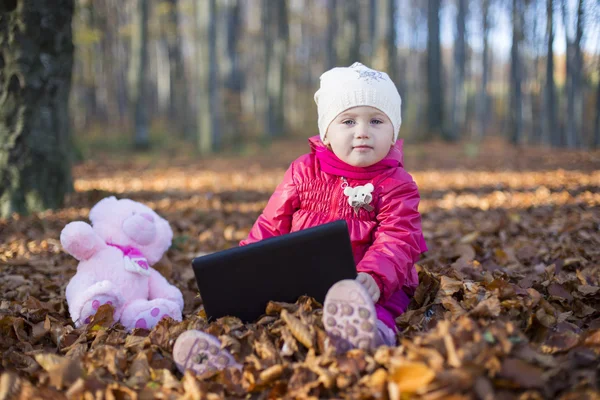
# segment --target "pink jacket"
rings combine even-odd
[[[292,163],[247,237],[239,245],[245,245],[271,237],[296,231],[345,218],[348,225],[357,272],[366,272],[373,276],[381,291],[381,297],[376,306],[378,317],[390,327],[395,327],[394,319],[404,312],[418,284],[418,277],[414,265],[421,253],[428,250],[422,234],[421,219],[418,209],[420,198],[417,185],[403,167],[402,141],[398,140],[385,159],[373,166],[365,168],[355,168],[341,161],[316,136],[309,139],[311,153],[301,156]],[[371,212],[362,207],[356,214],[343,193],[342,177],[346,178],[350,187],[372,183],[374,187]]]

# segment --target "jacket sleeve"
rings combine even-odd
[[[242,246],[272,237],[289,233],[291,228],[292,216],[295,211],[299,209],[300,202],[293,176],[294,164],[292,163],[286,172],[282,181],[274,191],[261,215],[260,215],[250,231],[248,237],[240,242],[240,246]]]
[[[357,264],[357,271],[370,273],[375,279],[381,291],[380,302],[386,302],[390,296],[404,285],[410,269],[417,260],[422,252],[427,250],[423,238],[421,224],[421,218],[418,208],[420,197],[415,181],[411,181],[396,187],[383,195],[380,201],[380,206],[377,216],[378,226],[374,233],[374,240],[361,261]]]

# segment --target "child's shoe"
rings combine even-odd
[[[333,285],[329,290],[324,300],[323,322],[331,343],[339,354],[356,347],[366,350],[374,348],[381,341],[377,325],[378,321],[373,301],[364,287],[355,280],[343,280]]]
[[[211,371],[221,370],[231,366],[241,369],[241,365],[237,363],[231,354],[226,350],[221,348],[221,343],[217,338],[209,334],[196,330],[190,330],[181,334],[175,342],[173,350],[173,357],[179,371],[183,373],[186,369],[190,369],[198,375]]]

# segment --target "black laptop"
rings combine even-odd
[[[346,221],[340,220],[292,233],[271,238],[244,246],[229,249],[195,258],[192,262],[193,268],[208,319],[214,319],[226,316],[235,316],[246,322],[253,322],[264,314],[268,301],[276,301],[294,303],[301,295],[308,295],[323,303],[327,291],[335,282],[345,279],[354,279],[357,275]]]

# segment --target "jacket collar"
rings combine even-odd
[[[387,156],[377,163],[368,167],[355,167],[348,164],[339,159],[335,154],[324,145],[319,136],[316,136],[309,139],[311,150],[319,162],[320,168],[323,172],[341,177],[365,181],[370,180],[394,168],[402,167],[402,141],[398,140],[394,146],[390,150]]]
[[[399,167],[404,167],[403,162],[403,139],[398,139],[394,145],[390,150],[384,160],[396,160]],[[311,152],[314,153],[325,150],[330,151],[322,142],[319,135],[308,138],[308,140],[311,148]]]

